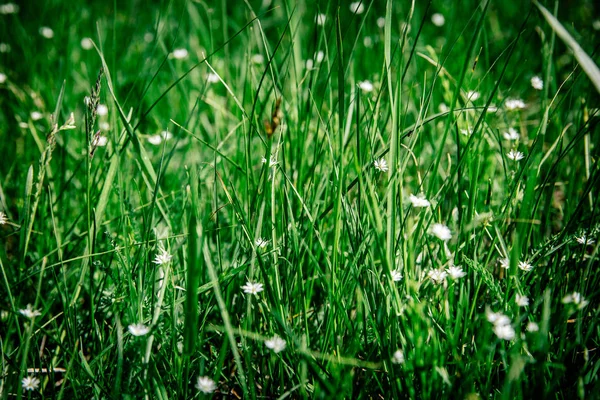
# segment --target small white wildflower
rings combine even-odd
[[[143,38],[146,43],[150,43],[154,41],[154,34],[151,32],[146,32]]]
[[[379,28],[384,28],[385,26],[385,17],[379,17],[378,19],[377,17],[376,23]]]
[[[505,107],[509,110],[524,109],[526,106],[522,99],[507,99],[505,102]]]
[[[374,89],[374,85],[368,80],[364,80],[366,81],[359,81],[358,84],[359,88],[365,92],[372,92]]]
[[[511,126],[508,131],[503,133],[503,136],[505,140],[514,141],[519,139],[520,137],[519,132],[513,128]]]
[[[248,281],[245,286],[240,287],[243,289],[244,293],[256,295],[264,290],[263,285],[262,283],[255,283]]]
[[[543,81],[539,76],[535,76],[531,78],[531,85],[534,89],[538,90],[542,90],[544,85]]]
[[[355,14],[362,14],[364,11],[364,6],[363,1],[358,1],[360,2],[352,2],[349,7],[351,12]]]
[[[261,54],[255,54],[251,56],[251,62],[255,64],[263,64],[264,62],[264,56]]]
[[[197,382],[195,386],[200,392],[207,394],[214,392],[217,388],[215,383],[211,378],[204,376],[200,377],[198,377]]]
[[[424,194],[420,194],[417,196],[410,194],[409,196],[409,200],[414,208],[421,208],[428,207],[430,206],[430,202],[426,199]]]
[[[8,219],[5,213],[0,211],[0,225],[3,225],[7,223],[8,221]]]
[[[475,101],[479,99],[480,97],[480,93],[476,91],[468,91],[467,94],[467,99],[471,101]]]
[[[138,324],[130,324],[128,327],[128,331],[134,336],[143,336],[149,333],[150,329],[150,328],[141,323],[136,323]]]
[[[367,48],[372,48],[373,46],[373,39],[369,36],[367,36],[363,38],[363,45]]]
[[[448,106],[444,103],[440,103],[438,107],[440,113],[448,113],[450,110]]]
[[[385,172],[388,171],[388,168],[386,160],[383,158],[378,159],[380,160],[375,160],[373,164],[375,169],[381,172]]]
[[[262,238],[257,238],[255,242],[255,246],[260,249],[265,249],[268,244],[269,242],[270,241]]]
[[[172,255],[167,252],[163,247],[161,250],[160,248],[160,253],[156,255],[155,259],[153,261],[155,264],[160,265],[166,264],[170,262],[172,258]]]
[[[520,261],[518,264],[518,268],[526,272],[532,271],[534,267],[529,263],[525,261]]]
[[[24,316],[27,318],[32,319],[43,314],[38,310],[34,310],[32,305],[30,304],[29,303],[25,309],[20,309],[19,312]]]
[[[212,72],[210,72],[207,76],[207,82],[210,83],[216,83],[220,81],[219,76],[216,74]]]
[[[173,58],[178,59],[184,59],[188,57],[188,50],[184,48],[180,48],[173,50],[173,52],[171,54]]]
[[[532,321],[528,322],[526,329],[528,332],[535,332],[539,331],[539,327],[537,323]]]
[[[576,237],[575,240],[579,243],[585,245],[590,245],[596,242],[595,241],[595,240],[586,236],[587,235],[583,234],[579,237]]]
[[[108,139],[107,137],[102,135],[97,135],[99,136],[95,136],[92,142],[92,146],[95,147],[103,147],[107,145]]]
[[[510,319],[508,319],[508,317],[501,313],[497,312],[493,312],[489,309],[487,309],[486,312],[486,318],[490,323],[495,324],[503,324],[510,323]]]
[[[452,237],[452,235],[450,230],[446,225],[438,223],[434,223],[431,229],[431,233],[439,239],[445,241],[449,241]]]
[[[18,124],[20,128],[24,129],[28,129],[29,127],[28,123],[23,121]]]
[[[96,110],[98,116],[106,116],[108,113],[108,108],[107,106],[103,104],[99,104]]]
[[[519,161],[523,159],[524,158],[524,154],[523,153],[519,151],[511,150],[508,154],[507,152],[507,157],[515,161]]]
[[[588,303],[585,299],[581,294],[577,292],[573,292],[562,299],[562,302],[566,304],[571,303],[572,303],[578,306],[577,308],[581,309],[585,307]]]
[[[442,284],[448,275],[446,271],[442,270],[436,270],[438,269],[434,270],[430,270],[428,273],[428,276],[432,281],[435,284]]]
[[[106,121],[101,121],[99,124],[99,126],[100,130],[105,131],[109,131],[110,129],[110,124]]]
[[[317,63],[321,63],[324,59],[325,55],[323,51],[318,51],[316,55],[315,59]]]
[[[464,272],[460,266],[452,266],[446,269],[449,276],[453,279],[459,279],[465,276],[466,276],[466,272]]]
[[[399,349],[395,351],[392,357],[391,362],[395,364],[403,364],[405,361],[405,359],[403,351],[400,349]]]
[[[402,280],[403,277],[400,270],[396,269],[391,271],[391,276],[392,280],[396,282]]]
[[[499,260],[500,266],[501,267],[505,269],[508,269],[510,266],[510,260],[507,258],[503,258]]]
[[[472,135],[473,131],[471,128],[467,128],[469,129],[460,129],[461,134],[465,136],[469,136]]]
[[[39,120],[43,118],[43,114],[41,112],[37,111],[34,111],[30,113],[30,116],[33,121],[35,121]]]
[[[598,19],[597,19],[592,22],[592,26],[594,30],[600,30],[600,20]]]
[[[514,328],[510,325],[495,325],[493,329],[494,332],[499,339],[508,340],[506,341],[511,340],[515,338],[515,332]]]
[[[39,30],[40,35],[47,39],[52,39],[54,36],[54,32],[51,28],[47,27],[40,27]]]
[[[521,307],[524,307],[529,305],[529,299],[527,296],[523,296],[519,294],[517,294],[515,300],[516,304]]]
[[[286,346],[286,341],[278,336],[276,335],[270,339],[264,341],[266,347],[272,350],[273,350],[274,353],[278,353],[284,350]]]
[[[148,138],[148,142],[154,145],[159,145],[164,140],[166,141],[171,139],[172,138],[172,134],[167,131],[163,131],[159,134],[153,135]]]
[[[307,59],[305,63],[305,66],[307,70],[309,70],[313,69],[314,65],[314,61],[311,59]]]
[[[7,78],[6,74],[0,72],[0,84],[2,84],[6,82]]]
[[[445,18],[443,14],[439,13],[434,13],[431,18],[432,23],[436,26],[439,27],[443,26],[445,23]]]
[[[325,25],[327,18],[328,17],[324,14],[317,14],[316,18],[315,16],[315,21],[317,25],[321,26]]]
[[[0,43],[0,53],[9,53],[11,51],[11,47],[10,44],[6,43]]]
[[[8,3],[0,5],[0,14],[5,15],[14,14],[18,13],[20,8],[17,4],[11,3]]]
[[[91,38],[87,37],[86,37],[81,40],[80,44],[83,50],[91,50],[93,47],[93,42]]]
[[[40,383],[39,379],[33,376],[28,376],[24,378],[23,378],[21,382],[22,382],[22,388],[27,391],[33,391],[38,389]]]

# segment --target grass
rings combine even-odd
[[[445,2],[364,2],[362,13],[353,13],[345,2],[246,1],[242,2],[93,2],[81,5],[56,0],[37,4],[25,1],[14,14],[1,7],[0,84],[0,210],[7,219],[0,227],[0,347],[1,351],[0,398],[201,398],[205,397],[258,398],[593,398],[600,388],[598,243],[600,239],[597,66],[598,25],[591,0],[576,4],[466,1],[458,9]],[[540,76],[544,87],[532,88],[532,77]],[[269,341],[276,336],[285,340],[285,349]],[[251,284],[260,284],[255,294],[243,291]],[[420,208],[412,194],[430,203]],[[382,158],[388,168],[375,168]]]

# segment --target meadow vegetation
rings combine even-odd
[[[105,399],[262,398],[569,399],[594,398],[600,392],[599,241],[600,150],[598,53],[600,13],[596,2],[460,1],[307,1],[301,0],[73,2],[52,0],[0,4],[0,398]]]

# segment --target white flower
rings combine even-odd
[[[307,59],[305,63],[305,66],[307,70],[309,70],[313,69],[314,65],[314,61],[311,59]]]
[[[172,55],[173,58],[178,59],[184,59],[188,57],[188,50],[184,48],[181,48],[173,50]]]
[[[391,276],[392,280],[396,282],[401,280],[403,277],[400,270],[396,269],[391,271]]]
[[[529,301],[528,297],[517,294],[515,300],[516,304],[521,307],[524,307],[529,305]]]
[[[519,132],[513,128],[509,128],[508,132],[504,132],[503,135],[504,139],[507,140],[511,141],[518,140],[520,137]]]
[[[255,246],[260,249],[264,249],[268,244],[269,242],[270,241],[262,238],[257,238],[255,241]]]
[[[39,379],[33,376],[28,376],[22,379],[22,388],[27,391],[32,391],[38,389],[40,383]]]
[[[374,85],[368,80],[364,80],[366,81],[362,81],[358,82],[358,84],[359,88],[365,92],[372,92],[374,88]]]
[[[446,269],[449,276],[453,279],[459,279],[465,276],[466,276],[466,272],[464,272],[460,266],[452,266]]]
[[[103,147],[107,145],[108,139],[106,136],[98,135],[97,137],[96,135],[92,141],[92,146],[95,147]]]
[[[5,15],[11,14],[15,14],[19,12],[19,7],[17,4],[11,3],[8,3],[0,5],[0,14]]]
[[[143,336],[149,333],[150,329],[150,328],[141,323],[136,323],[138,324],[130,324],[128,327],[128,331],[134,336]]]
[[[362,14],[364,11],[364,6],[363,1],[358,1],[360,2],[352,2],[350,5],[350,11],[355,14]]]
[[[30,113],[30,115],[32,120],[35,121],[39,120],[43,118],[43,114],[37,111],[34,111]]]
[[[372,48],[373,44],[373,39],[369,36],[365,36],[363,40],[363,45],[367,48]]]
[[[447,276],[447,275],[446,271],[442,270],[430,270],[428,273],[428,277],[431,279],[434,284],[442,284]]]
[[[195,386],[199,391],[207,394],[210,393],[214,392],[216,389],[216,385],[214,381],[210,378],[205,376],[201,377],[198,377],[197,382]]]
[[[0,43],[0,53],[9,53],[11,51],[11,47],[10,44],[6,43]]]
[[[102,116],[106,116],[108,113],[108,108],[107,106],[103,104],[99,104],[96,109],[97,115]]]
[[[472,135],[473,131],[471,128],[467,128],[469,129],[462,129],[460,130],[461,134],[465,136],[469,136]]]
[[[107,121],[103,121],[99,123],[99,128],[103,131],[109,131],[110,129],[110,125]]]
[[[594,30],[600,30],[600,20],[597,19],[592,22],[592,26]]]
[[[373,164],[375,169],[381,172],[385,172],[388,171],[388,168],[386,160],[383,158],[378,159],[380,160],[375,160]]]
[[[440,13],[434,13],[431,18],[432,23],[436,26],[440,27],[444,25],[445,23],[445,17]]]
[[[159,145],[164,140],[169,140],[172,138],[172,134],[167,131],[163,131],[159,134],[153,135],[148,138],[148,142],[154,145]]]
[[[525,103],[520,99],[507,99],[505,102],[505,107],[509,110],[511,110],[522,109],[526,107]]]
[[[514,328],[510,325],[495,325],[493,329],[494,332],[499,339],[507,340],[511,340],[515,338],[515,332]]]
[[[5,213],[0,211],[0,225],[3,225],[7,223],[8,221],[8,219]]]
[[[385,17],[379,17],[378,19],[377,17],[376,23],[379,28],[384,28],[385,26]]]
[[[19,312],[24,316],[27,318],[32,319],[36,317],[41,315],[41,312],[38,310],[34,310],[32,305],[30,304],[29,303],[25,309],[20,309]]]
[[[245,293],[250,294],[256,295],[264,290],[263,288],[263,284],[261,283],[255,283],[248,281],[245,285],[241,287]]]
[[[315,21],[317,25],[321,26],[325,25],[327,18],[328,17],[324,14],[317,14]]]
[[[278,336],[276,334],[274,337],[265,341],[265,346],[270,349],[273,350],[274,353],[278,353],[284,350],[286,346],[286,341]]]
[[[584,308],[588,303],[581,294],[577,292],[573,292],[573,293],[566,296],[562,299],[562,302],[566,304],[568,303],[572,303],[578,306],[577,308],[580,309]]]
[[[48,27],[40,27],[39,30],[40,35],[47,39],[51,39],[54,37],[54,33],[52,29]]]
[[[518,268],[526,272],[527,272],[531,271],[534,267],[532,265],[525,261],[520,261],[518,264]]]
[[[93,42],[91,38],[87,37],[86,37],[82,39],[80,43],[81,47],[85,50],[89,50],[93,48]]]
[[[402,350],[400,349],[399,349],[394,352],[394,353],[391,360],[393,364],[402,364],[405,362],[405,358]]]
[[[150,43],[154,41],[154,34],[151,32],[146,32],[143,38],[146,43]]]
[[[586,236],[587,235],[583,234],[579,237],[576,237],[575,240],[579,243],[585,245],[590,245],[596,242],[595,241],[595,240]]]
[[[6,74],[0,72],[0,84],[4,83],[5,81],[6,83],[7,78]]]
[[[494,325],[493,330],[497,337],[501,339],[508,340],[512,340],[515,336],[515,332],[512,326],[509,318],[505,315],[501,313],[491,312],[488,307],[486,311],[486,317],[488,321]]]
[[[468,91],[467,94],[467,99],[471,101],[474,101],[479,99],[480,97],[480,93],[476,91]]]
[[[170,262],[172,258],[172,255],[167,252],[164,248],[160,248],[160,253],[156,255],[155,259],[153,261],[155,264],[160,265],[166,264]]]
[[[318,51],[315,58],[317,63],[321,63],[324,59],[325,55],[323,51]]]
[[[539,327],[538,324],[532,321],[528,322],[526,329],[528,332],[535,332],[539,331]]]
[[[452,237],[451,231],[450,230],[446,225],[438,223],[434,223],[431,229],[431,234],[432,234],[441,240],[446,241],[450,240]]]
[[[212,72],[207,75],[207,82],[210,83],[216,83],[220,81],[219,76],[216,74]]]
[[[503,258],[499,260],[500,266],[501,267],[505,269],[508,269],[510,266],[510,260],[507,258]]]
[[[251,58],[252,63],[257,64],[263,64],[264,62],[264,56],[261,54],[253,54]]]
[[[531,78],[531,85],[534,89],[538,90],[542,90],[544,85],[543,81],[539,76],[535,76]]]
[[[410,194],[409,196],[409,200],[412,204],[413,207],[418,208],[430,207],[430,202],[426,199],[424,194],[420,194],[417,196]]]
[[[515,161],[519,161],[524,158],[524,154],[523,153],[519,151],[511,150],[507,155],[507,157]]]

